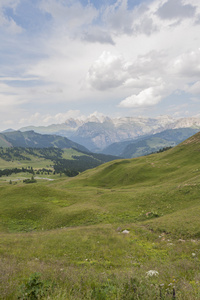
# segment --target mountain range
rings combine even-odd
[[[200,128],[200,117],[193,117],[176,119],[168,116],[162,116],[154,118],[136,117],[112,118],[101,116],[93,115],[84,120],[76,119],[69,119],[64,122],[66,123],[58,124],[54,124],[47,126],[40,126],[38,127],[34,126],[24,127],[19,130],[22,132],[33,130],[37,133],[44,134],[58,135],[69,138],[72,141],[82,145],[93,152],[103,152],[105,148],[114,143],[127,141],[131,141],[138,138],[159,133],[166,130],[184,128],[192,128],[198,131]]]
[[[199,131],[199,129],[191,128],[181,128],[179,129],[168,129],[156,134],[147,136],[143,136],[139,138],[122,142],[114,143],[109,146],[101,152],[105,154],[110,154],[118,156],[125,158],[132,158],[146,155],[163,150],[164,149],[175,146]]]

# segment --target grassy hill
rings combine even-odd
[[[1,255],[0,266],[0,277],[1,281],[0,292],[2,299],[16,299],[16,295],[20,295],[21,299],[26,299],[31,287],[34,291],[38,288],[40,294],[48,294],[42,299],[180,299],[199,299],[200,293],[199,279],[200,255],[200,229],[199,224],[200,198],[200,133],[197,134],[168,151],[134,159],[116,160],[86,171],[74,178],[58,178],[53,181],[42,181],[28,185],[21,182],[12,185],[5,182],[0,182],[0,251]],[[37,277],[36,272],[40,273],[42,277]]]

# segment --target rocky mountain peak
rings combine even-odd
[[[125,141],[148,135],[159,133],[167,129],[190,128],[200,128],[200,117],[195,117],[175,119],[175,118],[165,115],[154,118],[140,117],[127,117],[111,118],[96,112],[86,118],[74,119],[72,118],[68,119],[62,124],[51,125],[46,127],[35,127],[23,128],[23,131],[31,129],[38,133],[57,134],[68,138],[88,148],[92,151],[101,151],[113,143]]]

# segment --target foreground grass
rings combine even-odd
[[[141,292],[141,299],[147,299],[152,292],[152,299],[156,299],[162,288],[162,295],[172,299],[174,287],[177,297],[191,297],[186,299],[195,299],[199,294],[199,271],[200,263],[199,242],[192,240],[181,241],[168,237],[164,239],[155,234],[151,233],[144,228],[131,224],[125,224],[121,229],[108,225],[63,229],[37,233],[15,234],[1,234],[1,265],[0,272],[2,286],[0,292],[4,299],[14,299],[19,287],[32,273],[37,272],[42,273],[42,280],[51,283],[50,299],[80,299],[133,299],[134,291],[131,285],[131,278],[136,281],[138,296]],[[155,270],[160,274],[152,277],[147,277],[148,270]],[[130,298],[122,298],[126,288]],[[144,288],[152,287],[145,296]],[[105,294],[102,298],[98,298],[98,290],[100,294]],[[129,233],[123,234],[123,229],[128,229]],[[92,292],[95,293],[96,288],[96,296],[92,298]]]

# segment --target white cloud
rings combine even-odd
[[[158,9],[157,13],[161,19],[169,19],[186,18],[190,18],[194,16],[196,9],[196,7],[191,5],[192,4],[183,4],[181,0],[168,0]]]
[[[56,31],[62,29],[63,30],[70,35],[72,34],[72,35],[83,26],[86,26],[90,24],[96,19],[98,15],[98,11],[91,5],[84,6],[78,1],[77,0],[73,1],[64,1],[60,0],[56,1],[52,0],[42,0],[40,6],[40,8],[46,12],[48,12],[53,18],[54,24],[54,28]]]
[[[137,95],[132,95],[126,98],[121,102],[119,106],[129,108],[143,106],[149,106],[154,105],[161,101],[163,95],[162,94],[162,88],[160,87],[150,87],[148,88],[143,90]]]
[[[136,22],[133,27],[133,33],[137,35],[138,34],[143,34],[143,33],[149,36],[157,31],[158,31],[158,27],[154,22],[152,18],[148,17],[148,15],[144,15],[146,16],[141,17],[139,21],[140,22]]]
[[[198,81],[196,82],[190,86],[186,88],[186,91],[194,95],[200,95],[200,81]]]
[[[102,15],[102,18],[108,28],[109,28],[116,33],[114,34],[119,34],[123,33],[130,34],[132,33],[133,15],[132,11],[128,11],[127,6],[127,0],[118,0],[112,5],[107,6],[104,11]]]
[[[16,23],[12,18],[7,16],[4,11],[5,6],[7,8],[13,9],[15,11],[16,8],[20,2],[20,0],[1,0],[0,5],[0,30],[6,30],[7,33],[12,34],[18,34],[22,32],[22,28],[18,25]]]
[[[22,32],[23,31],[21,27],[17,25],[15,21],[12,19],[10,19],[10,20],[6,18],[0,13],[0,26],[2,30],[2,26],[9,34],[18,34]]]
[[[190,78],[195,78],[193,77],[199,78],[200,74],[200,48],[199,48],[192,51],[184,53],[178,57],[176,59],[174,63],[174,67],[176,71],[177,72],[182,76],[184,76]]]
[[[90,85],[94,88],[98,90],[103,90],[115,88],[119,86],[124,85],[123,84],[127,78],[127,69],[126,62],[124,61],[122,56],[118,55],[114,55],[109,52],[104,51],[101,55],[93,64],[90,68],[87,75],[87,80]]]
[[[73,119],[80,121],[80,125],[82,121],[84,121],[93,122],[98,120],[100,122],[104,122],[107,117],[103,114],[97,111],[95,111],[91,114],[87,115],[82,114],[80,110],[69,110],[67,111],[62,113],[54,114],[44,114],[37,112],[24,118],[24,117],[20,119],[19,123],[20,127],[26,126],[34,124],[36,126],[47,126],[53,124],[61,124],[66,122],[66,120]],[[9,124],[11,124],[10,122],[9,120]]]
[[[15,88],[9,86],[9,85],[0,82],[0,105],[1,109],[4,108],[9,108],[9,109],[14,106],[18,106],[26,102],[26,98],[21,95],[24,94],[24,91],[22,90],[21,89],[19,93],[17,93]]]
[[[70,110],[64,113],[59,113],[55,115],[50,115],[46,116],[43,118],[43,122],[47,124],[58,123],[64,123],[66,120],[71,118],[76,119],[81,117],[81,112],[78,110]]]
[[[24,117],[20,119],[19,123],[21,127],[24,126],[35,124],[37,126],[47,126],[51,124],[59,124],[63,123],[68,119],[72,118],[77,119],[84,118],[86,117],[80,114],[82,113],[78,110],[70,110],[63,113],[51,114],[44,114],[37,112],[33,114],[28,116],[28,118]]]
[[[45,18],[44,26],[36,39],[32,31],[28,32],[31,26],[26,28],[25,19],[20,14],[23,10],[23,0],[0,0],[1,49],[0,106],[1,119],[5,118],[5,112],[14,119],[18,120],[10,111],[18,111],[18,118],[20,114],[27,115],[26,122],[40,123],[56,122],[64,116],[58,114],[66,104],[68,109],[89,111],[104,107],[104,112],[109,110],[120,114],[124,106],[128,115],[129,107],[148,108],[159,103],[164,104],[166,95],[175,95],[174,91],[179,90],[188,93],[188,101],[190,96],[199,94],[200,63],[199,38],[199,27],[200,5],[199,0],[152,0],[128,9],[126,0],[112,1],[112,5],[105,1],[101,9],[95,8],[92,4],[84,5],[78,0],[50,0],[32,1],[33,5],[39,4],[42,11],[39,18]],[[18,14],[16,20],[12,19],[5,7],[11,8],[14,13]],[[21,16],[24,30],[23,34],[13,35],[21,30],[19,23]],[[41,113],[41,118],[37,119],[35,112]],[[56,107],[55,115],[52,113]],[[38,7],[33,13],[38,12]]]
[[[92,88],[103,91],[119,88],[126,90],[132,88],[130,89],[135,89],[139,92],[148,87],[155,86],[162,84],[165,73],[167,63],[165,62],[166,58],[164,54],[159,52],[153,51],[145,55],[140,55],[135,59],[131,61],[126,60],[122,55],[115,55],[110,52],[106,52],[104,51],[97,60],[93,63],[88,72],[87,77],[87,82]]]

